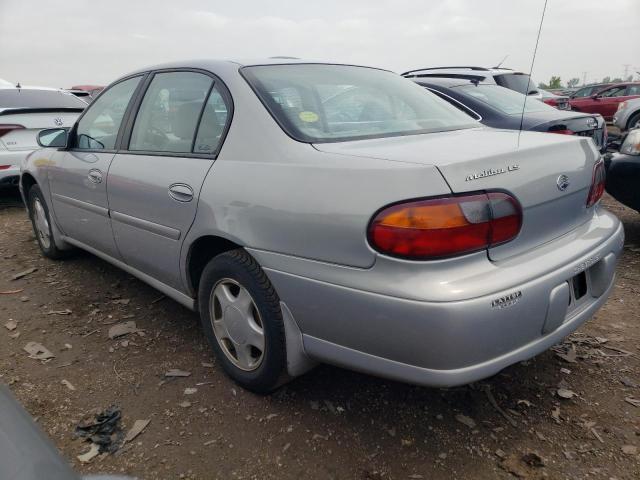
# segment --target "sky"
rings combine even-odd
[[[544,0],[253,0],[220,1],[216,0],[75,0],[69,3],[38,0],[0,0],[0,78],[26,85],[65,87],[81,84],[107,84],[133,70],[167,61],[205,58],[228,59],[254,58],[281,55],[317,60],[377,66],[399,72],[421,67],[455,65],[495,66],[507,55],[504,66],[528,72],[531,66]],[[624,75],[626,63],[630,74],[640,71],[640,0],[549,0],[533,70],[534,81],[547,83],[551,75],[559,75],[564,82],[573,77],[594,81]]]

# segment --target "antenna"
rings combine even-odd
[[[497,64],[497,66],[493,68],[500,68],[501,66],[509,56],[508,54]]]
[[[529,77],[522,110],[519,130],[518,137],[518,149],[519,147],[520,137],[522,129],[523,123],[523,119],[526,107],[526,103],[528,99],[529,88],[531,83],[531,76],[534,66],[540,37],[544,19],[548,0],[545,0],[543,6],[541,18],[535,46],[529,74]]]

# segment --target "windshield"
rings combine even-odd
[[[9,89],[0,89],[0,109],[5,108],[62,108],[83,109],[88,105],[73,94],[57,90],[19,89],[15,88]]]
[[[524,113],[547,111],[555,109],[538,100],[501,86],[493,85],[470,85],[461,86],[456,88],[473,98],[499,110],[509,115],[518,115],[522,113],[524,108]]]
[[[297,64],[244,67],[241,71],[267,108],[285,131],[296,140],[313,143],[425,133],[474,127],[479,126],[474,120],[454,107],[409,80],[390,72],[370,68],[338,65],[314,64]]]
[[[509,73],[507,74],[495,75],[494,78],[497,84],[501,86],[524,94],[537,92],[536,84],[532,81],[530,76],[526,74],[516,73]]]

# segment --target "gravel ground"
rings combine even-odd
[[[222,372],[208,348],[195,315],[139,281],[91,255],[82,252],[62,262],[47,261],[39,253],[26,213],[6,191],[0,202],[0,292],[21,290],[0,295],[0,376],[78,472],[127,473],[143,479],[275,478],[340,479],[432,479],[469,478],[640,479],[640,403],[633,405],[640,396],[640,308],[640,215],[607,198],[604,203],[624,220],[627,238],[614,292],[604,308],[565,343],[529,361],[510,367],[491,379],[456,389],[429,389],[400,384],[323,365],[267,397],[253,395],[235,386]],[[89,449],[89,444],[72,436],[76,425],[84,416],[116,404],[122,411],[122,428],[126,432],[136,420],[151,420],[145,431],[114,454],[104,453],[83,465],[76,457]],[[43,344],[56,356],[45,363],[28,357],[23,348],[30,340]],[[107,335],[111,326],[132,320],[141,331],[113,340]],[[170,368],[191,372],[189,377],[165,378]],[[30,268],[38,269],[16,281],[11,277]],[[2,326],[12,320],[14,330]]]

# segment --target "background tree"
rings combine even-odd
[[[612,83],[619,83],[623,82],[622,78],[618,77],[617,77],[612,80]]]
[[[578,86],[580,82],[580,79],[576,77],[572,78],[567,82],[567,87],[569,88],[573,88]]]
[[[601,83],[611,83],[611,77],[609,76],[607,76],[603,78]]]
[[[552,76],[549,82],[548,88],[555,89],[563,88],[562,87],[561,77],[559,76]]]

